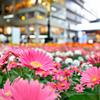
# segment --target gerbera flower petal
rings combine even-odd
[[[38,69],[47,70],[55,68],[54,67],[54,63],[51,57],[48,56],[50,55],[48,55],[42,51],[38,51],[33,49],[28,49],[24,51],[23,51],[21,55],[19,56],[20,60],[23,65],[32,69],[35,69],[33,68],[37,69],[40,68]]]

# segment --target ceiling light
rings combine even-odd
[[[29,29],[32,33],[34,31],[34,27],[32,26],[30,26]]]
[[[22,21],[26,20],[26,17],[25,16],[21,16],[21,20],[24,20]]]
[[[56,10],[57,12],[57,8],[56,8],[52,6],[51,9],[51,10],[55,12]]]
[[[11,34],[12,30],[11,27],[7,27],[6,30],[8,34]]]
[[[29,0],[29,4],[35,4],[36,0]]]
[[[8,15],[2,17],[5,19],[9,19],[14,17],[14,15],[12,14]]]
[[[41,4],[42,2],[42,0],[38,0],[38,3]]]

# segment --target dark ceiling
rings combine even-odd
[[[6,5],[5,6],[13,3],[13,1],[17,2],[16,3],[20,1],[21,1],[23,0],[0,0],[0,13],[1,15],[2,8],[2,4]]]
[[[20,2],[18,1],[23,1],[21,0],[0,0],[0,4],[4,3],[5,4],[9,4],[13,1]]]
[[[4,3],[8,3],[12,1],[13,0],[0,0],[0,4]]]

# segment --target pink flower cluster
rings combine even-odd
[[[96,53],[96,54],[91,57],[92,56],[89,57],[88,62],[94,66],[100,67],[100,53]]]
[[[0,91],[0,100],[42,100],[40,99],[45,100],[55,100],[57,98],[58,94],[54,92],[56,91],[55,90],[48,86],[43,86],[45,85],[41,84],[37,81],[29,80],[31,81],[20,79],[16,79],[11,85],[8,79],[5,85],[3,90],[2,88]]]
[[[88,69],[82,73],[81,84],[86,85],[88,87],[93,88],[95,85],[100,84],[100,68],[94,67]]]
[[[72,71],[67,69],[62,69],[64,70],[58,69],[54,71],[53,75],[53,79],[52,80],[57,82],[53,83],[55,82],[49,82],[48,84],[54,88],[60,91],[67,90],[70,88],[70,83],[68,78],[72,75]]]
[[[42,100],[54,100],[57,96],[57,95],[54,90],[56,89],[56,90],[61,92],[62,91],[70,89],[70,88],[73,84],[72,82],[74,82],[73,79],[73,75],[77,74],[78,78],[77,77],[78,82],[74,84],[74,89],[77,91],[75,92],[80,92],[80,93],[84,91],[86,87],[90,88],[94,88],[96,84],[97,85],[100,84],[100,53],[95,54],[93,57],[89,57],[88,61],[84,62],[85,60],[80,63],[78,67],[76,66],[68,66],[69,68],[66,67],[62,68],[62,66],[63,60],[62,61],[62,63],[60,63],[54,62],[52,57],[51,57],[45,52],[31,48],[20,47],[10,47],[3,55],[0,59],[0,67],[3,71],[4,72],[12,70],[14,68],[26,67],[30,69],[35,71],[35,75],[41,77],[45,79],[46,78],[51,75],[52,79],[47,82],[47,86],[42,85],[37,81],[31,81],[20,79],[16,79],[11,85],[9,81],[7,81],[3,89],[0,90],[0,100],[41,100],[41,98],[43,98]],[[81,67],[81,66],[83,62],[87,63],[91,64],[93,66],[83,71]],[[51,49],[50,51],[48,46],[47,48],[45,45],[44,49],[45,48],[50,52],[59,50],[58,46],[57,48],[50,47]],[[82,49],[79,50],[82,52],[82,56],[87,55],[85,54],[90,54],[89,51],[86,51]],[[14,56],[13,60],[10,61],[9,59],[12,55]],[[63,57],[60,55],[63,58],[61,59],[66,59],[67,59],[68,55]],[[76,48],[74,48],[70,51],[72,51],[76,50]],[[67,50],[70,48],[66,48],[63,50]],[[73,63],[74,59],[72,56],[72,61]],[[5,68],[6,67],[4,67],[7,63],[6,71]],[[60,48],[60,51],[64,51]],[[67,53],[62,53],[63,55]],[[52,87],[53,89],[49,88]],[[74,78],[76,78],[75,75]],[[76,54],[75,57],[77,56]]]

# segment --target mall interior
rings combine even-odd
[[[100,100],[100,0],[0,0],[0,100]]]
[[[89,42],[91,43],[96,42],[100,42],[99,27],[99,21],[100,21],[98,16],[94,9],[91,6],[89,7],[87,0],[0,0],[0,42],[14,43],[14,41],[20,43],[27,43],[31,42],[32,43],[36,43],[55,42],[59,43],[72,42],[77,42],[84,43]],[[82,40],[83,35],[85,32],[87,36],[85,40],[84,39]],[[72,39],[76,36],[77,38],[78,36],[78,41],[76,38],[76,41]],[[88,3],[91,4],[91,2]],[[13,33],[15,32],[16,34]]]

